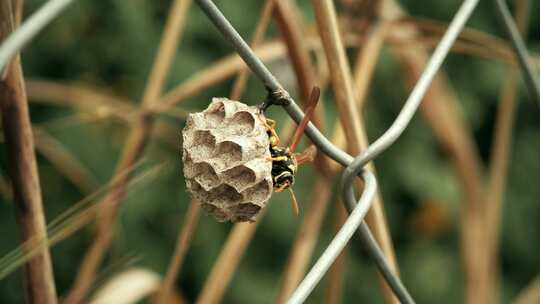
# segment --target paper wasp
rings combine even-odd
[[[294,183],[296,174],[299,166],[304,163],[313,161],[316,153],[316,149],[313,145],[307,148],[302,153],[295,153],[295,150],[299,143],[302,135],[308,123],[313,115],[316,106],[320,96],[320,88],[314,87],[312,91],[305,111],[305,115],[303,119],[299,124],[294,134],[288,147],[278,147],[280,140],[275,130],[276,122],[270,119],[263,119],[269,138],[270,143],[269,148],[271,156],[272,166],[271,174],[272,174],[273,187],[276,192],[281,192],[286,189],[289,189],[292,199],[292,204],[295,214],[299,215],[299,207],[294,192],[291,187]]]

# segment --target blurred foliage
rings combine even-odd
[[[463,299],[463,283],[458,243],[461,191],[448,157],[437,144],[432,131],[418,114],[400,140],[376,161],[380,185],[403,278],[419,303],[458,303]],[[96,86],[138,102],[141,98],[171,1],[116,0],[108,1],[78,1],[40,35],[23,53],[25,77]],[[116,229],[116,237],[99,281],[128,266],[124,262],[134,257],[136,264],[164,274],[175,246],[176,237],[189,203],[181,171],[180,144],[172,147],[154,139],[145,151],[145,165],[168,162],[168,166],[159,176],[134,189],[125,200]],[[501,253],[505,304],[540,270],[540,214],[538,178],[540,171],[540,111],[520,82],[519,101],[511,151],[508,185],[505,199]],[[226,294],[226,303],[270,303],[276,296],[287,256],[301,219],[293,216],[289,206],[289,195],[276,194]],[[493,126],[501,83],[508,74],[508,68],[498,63],[463,55],[451,54],[444,66],[461,102],[459,106],[472,129],[485,165],[489,159]],[[128,128],[116,120],[96,123],[81,123],[63,127],[50,126],[46,129],[84,163],[102,184],[106,184],[113,174]],[[231,53],[231,48],[196,7],[192,6],[168,81],[168,90],[218,59]],[[203,215],[176,287],[192,302],[199,293],[232,225],[221,224]],[[385,50],[379,61],[366,113],[367,129],[372,140],[382,133],[395,117],[407,93],[398,64]],[[381,299],[374,267],[355,239],[348,254],[344,302],[380,303]],[[39,167],[47,219],[53,219],[85,196],[58,172],[52,164],[38,154]],[[69,290],[94,231],[88,227],[52,248],[58,293],[63,296]],[[264,1],[218,1],[219,5],[244,37],[250,36]],[[423,1],[402,0],[402,4],[413,15],[448,22],[462,1]],[[18,245],[13,205],[3,200],[0,204],[0,255],[4,255]],[[504,36],[492,2],[482,0],[469,25],[498,36]],[[30,104],[32,121],[37,124],[76,114],[72,109],[40,104]],[[22,301],[21,271],[0,282],[0,303],[17,303]],[[231,80],[205,91],[181,105],[184,109],[195,110],[206,108],[212,96],[228,96]],[[295,190],[303,208],[308,208],[313,178],[312,167],[301,168]],[[540,2],[532,1],[531,21],[528,39],[532,50],[540,51],[540,18],[532,12],[540,11]],[[333,207],[329,209],[314,257],[318,257],[332,236]],[[252,79],[242,101],[253,104],[265,96],[261,85]],[[294,82],[290,69],[280,61],[269,66],[293,88]],[[309,303],[323,303],[326,284],[323,280],[310,299]],[[309,1],[302,0],[301,5],[308,20],[314,20]],[[27,0],[25,12],[35,11],[44,1]],[[335,116],[331,95],[327,95],[325,107],[330,116]],[[1,175],[6,176],[5,150],[0,149]],[[271,110],[271,115],[282,121],[286,118],[281,110]],[[179,133],[184,121],[165,118],[172,122]],[[274,27],[267,36],[277,36]]]

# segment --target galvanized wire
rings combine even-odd
[[[506,3],[505,0],[495,0],[497,11],[504,25],[512,44],[518,59],[518,62],[521,68],[525,82],[527,85],[531,94],[536,101],[540,104],[540,79],[536,73],[527,50],[526,45],[518,29]]]
[[[374,196],[376,192],[377,184],[375,176],[369,170],[363,170],[361,176],[365,183],[364,191],[356,207],[354,208],[345,222],[329,245],[304,279],[291,296],[287,303],[290,304],[303,303],[327,271],[346,245],[362,221],[372,204]]]
[[[213,2],[209,0],[196,0],[196,2],[220,31],[233,45],[236,50],[253,72],[265,84],[269,91],[270,101],[283,105],[288,113],[296,122],[300,122],[304,117],[303,113],[290,96],[283,88],[276,79],[259,59]],[[355,231],[362,222],[365,215],[363,211],[366,207],[366,203],[357,205],[353,212],[355,217],[350,216],[346,223],[340,230],[334,240],[321,257],[322,261],[317,263],[318,267],[314,267],[300,286],[305,286],[294,293],[298,299],[304,300],[322,277],[349,240],[352,232],[348,238],[350,230]],[[321,151],[344,166],[349,166],[354,159],[349,155],[332,144],[313,124],[309,123],[305,131],[307,135],[317,147]],[[404,295],[409,294],[396,274],[386,272],[390,278],[389,284],[395,294]],[[377,256],[378,265],[382,273],[390,268],[381,251],[374,250],[377,246],[366,246],[371,256]],[[360,199],[361,202],[365,201],[370,202],[373,196],[365,196],[365,190]],[[399,282],[399,284],[391,284],[390,282]],[[366,224],[365,230],[370,231]],[[360,165],[358,172],[363,168]]]

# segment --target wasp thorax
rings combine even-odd
[[[218,221],[254,221],[258,213],[267,203],[272,193],[272,162],[270,161],[269,140],[264,124],[257,108],[224,98],[214,98],[212,102],[207,109],[201,112],[190,114],[183,132],[183,152],[184,172],[187,188],[195,199],[199,201],[204,209],[215,216]]]

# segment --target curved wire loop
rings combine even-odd
[[[363,242],[366,247],[368,253],[374,261],[380,272],[400,302],[410,304],[415,302],[398,276],[393,272],[380,247],[373,236],[367,224],[362,220],[359,224],[359,228],[358,233]],[[348,166],[345,169],[342,175],[341,186],[343,201],[348,212],[352,215],[355,211],[355,209],[361,207],[362,197],[360,199],[357,205],[354,190],[353,183],[355,178],[363,171],[368,171],[362,167],[362,153]],[[364,193],[368,191],[367,188],[368,186],[366,182]]]
[[[319,150],[349,169],[352,173],[359,173],[363,166],[388,148],[402,133],[412,118],[424,96],[430,84],[460,32],[480,0],[465,0],[460,7],[429,61],[427,66],[404,105],[398,116],[388,130],[355,159],[334,145],[310,122],[304,131]],[[266,86],[270,93],[275,92],[283,93],[284,89],[249,47],[211,0],[196,0],[196,2],[227,39],[232,43],[236,50],[250,68],[261,80]],[[381,256],[378,247],[370,233],[367,225],[361,225],[360,233],[363,241],[368,244],[367,249],[376,262],[383,275],[398,297],[405,303],[412,303],[412,299],[397,276],[390,271],[385,271],[390,269]],[[304,301],[333,261],[330,253],[323,255],[309,273],[305,280],[293,294],[290,303],[300,303]],[[303,119],[303,113],[290,96],[286,94],[287,103],[283,106],[290,116],[297,122]],[[339,233],[326,250],[335,253],[336,247],[340,252],[349,239]],[[362,221],[356,221],[346,223],[357,223],[355,230]],[[353,199],[347,198],[343,201],[354,201],[354,195]],[[356,206],[349,217],[349,220],[356,210]],[[355,174],[345,173],[352,178]],[[363,203],[359,204],[360,208],[364,207]],[[362,194],[361,199],[368,196]]]
[[[377,184],[375,177],[369,170],[362,170],[361,177],[365,183],[365,188],[357,204],[353,202],[355,206],[346,221],[315,264],[303,280],[289,299],[287,303],[290,304],[303,303],[330,267],[341,252],[360,225],[371,206],[376,192]]]

